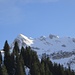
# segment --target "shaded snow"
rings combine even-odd
[[[29,75],[30,71],[30,69],[29,68],[25,66],[25,69],[26,75]]]
[[[4,51],[1,51],[2,59],[2,64],[4,64]]]

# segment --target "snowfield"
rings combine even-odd
[[[42,36],[38,38],[32,39],[33,38],[29,38],[25,36],[22,34],[21,34],[17,36],[14,41],[11,45],[11,48],[13,48],[15,41],[17,41],[19,45],[20,49],[23,45],[23,47],[29,46],[34,50],[35,50],[40,58],[41,58],[42,54],[45,53],[51,57],[49,58],[53,61],[51,62],[55,62],[59,64],[59,63],[65,67],[71,66],[71,69],[75,70],[75,38],[67,37],[61,37],[54,35],[50,34],[50,35],[46,37],[47,36]]]

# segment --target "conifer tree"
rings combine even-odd
[[[15,42],[15,47],[14,45],[13,53],[15,57],[15,75],[25,75],[24,62],[22,56],[22,50],[20,54],[20,52],[19,47],[17,42]]]
[[[0,67],[0,75],[2,75],[1,68],[1,64]]]
[[[49,67],[47,63],[45,66],[45,75],[52,75],[51,70],[50,72]]]
[[[12,67],[13,69],[12,64],[11,59],[12,61],[11,56],[12,55],[6,55],[8,56],[4,56],[4,64],[6,67],[7,71],[9,75],[12,75],[11,71],[12,73]]]
[[[4,50],[3,48],[4,52],[4,64],[6,67],[8,73],[10,74],[10,63],[11,65],[10,59],[11,61],[10,54],[10,50],[9,52],[10,48],[9,45],[6,39],[4,46]]]
[[[40,72],[39,66],[38,65],[36,61],[35,63],[31,65],[30,74],[33,75],[41,75]]]
[[[11,53],[10,57],[10,61],[9,66],[10,64],[10,69],[9,72],[10,70],[10,75],[13,75],[15,71],[15,58],[14,53]]]
[[[24,63],[22,56],[19,55],[19,53],[16,57],[16,66],[15,71],[15,75],[25,75],[25,70],[24,65],[23,61]]]
[[[21,54],[23,58],[24,62],[25,65],[25,50],[23,46],[22,46],[21,50]]]
[[[1,75],[8,75],[7,70],[5,66],[6,65],[2,65],[1,70]]]
[[[20,52],[19,47],[17,42],[15,42],[13,50],[13,52],[15,55],[19,53]]]
[[[45,69],[44,62],[42,62],[40,67],[40,71],[41,75],[45,75]]]
[[[22,57],[24,55],[24,51],[25,51],[24,47],[22,45],[21,51]]]
[[[20,52],[20,56],[19,59],[21,63],[23,72],[25,75],[25,67],[23,57],[21,53]]]
[[[7,40],[6,40],[4,45],[4,49],[3,50],[8,53],[10,49],[9,45]]]

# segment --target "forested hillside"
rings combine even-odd
[[[54,63],[51,62],[50,57],[49,58],[46,54],[42,54],[41,60],[40,58],[38,58],[37,54],[33,49],[32,51],[31,47],[25,47],[27,48],[22,47],[20,50],[17,42],[15,42],[14,48],[11,50],[9,45],[7,40],[6,42],[5,40],[4,48],[3,46],[3,51],[0,52],[0,75],[26,75],[26,70],[25,70],[27,66],[29,69],[29,71],[28,75],[75,75],[75,72],[69,68],[71,67],[69,65],[68,68],[64,68],[63,65],[58,64]]]

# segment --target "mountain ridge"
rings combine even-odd
[[[75,70],[75,66],[74,68],[75,64],[75,59],[74,61],[75,57],[75,38],[67,37],[60,37],[56,35],[50,34],[50,35],[46,37],[47,36],[42,36],[38,38],[33,39],[35,38],[31,39],[33,38],[29,38],[23,35],[24,34],[19,34],[15,39],[11,46],[12,48],[14,45],[15,41],[17,41],[19,45],[20,49],[23,45],[23,47],[29,46],[35,51],[36,51],[40,59],[43,53],[45,53],[49,56],[53,63],[54,62],[55,62],[59,64],[60,63],[62,65],[64,65],[64,67],[68,67],[70,64],[71,68],[71,69]]]

